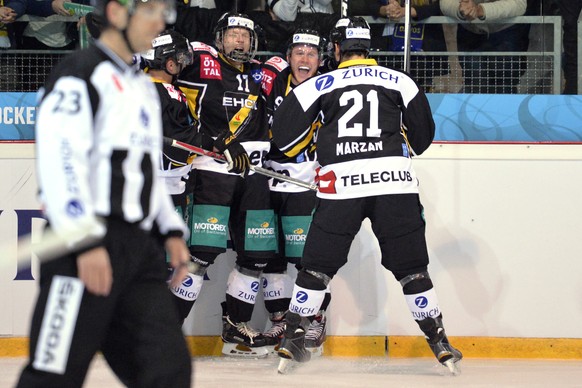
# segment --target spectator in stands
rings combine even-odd
[[[335,13],[332,4],[332,0],[298,0],[299,10],[300,13],[321,13],[330,14]]]
[[[183,0],[185,4],[191,7],[198,7],[206,9],[214,9],[218,10],[221,14],[227,12],[233,11],[234,12],[243,12],[246,8],[247,0]]]
[[[543,57],[537,56],[527,56],[527,69],[521,77],[517,89],[518,94],[548,94],[553,92],[553,65],[548,56]],[[545,51],[553,46],[553,23],[532,23],[530,27],[528,51],[539,53]],[[555,16],[560,14],[556,0],[527,0],[527,5],[526,16]],[[560,74],[555,75],[560,78]]]
[[[416,51],[447,52],[447,47],[443,31],[444,26],[437,24],[431,24],[413,23],[411,30],[411,50]],[[412,62],[410,71],[413,77],[425,88],[425,92],[428,92],[433,82],[433,78],[444,75],[449,73],[447,62],[442,59],[442,56],[419,56],[414,58],[414,62]],[[378,13],[392,21],[401,21],[394,26],[388,41],[392,43],[388,46],[388,50],[399,51],[404,51],[404,25],[402,22],[405,16],[405,7],[402,0],[388,0],[386,5],[381,5]],[[413,21],[425,20],[429,17],[442,15],[438,0],[411,0],[410,14]]]
[[[298,0],[267,0],[268,10],[274,20],[278,21],[282,21],[291,22],[295,21],[298,11]]]
[[[195,41],[202,42],[209,45],[213,45],[215,41],[213,31],[215,26],[223,12],[217,9],[211,9],[196,7],[186,7],[179,10],[174,28],[190,41]]]
[[[334,10],[332,4],[332,0],[267,0],[267,6],[274,19],[284,21],[291,22],[295,21],[298,13],[306,13],[311,14],[316,13],[333,14]]]
[[[215,9],[216,5],[214,0],[190,0],[190,7],[197,7],[211,9]]]
[[[272,51],[280,53],[285,53],[287,49],[288,43],[294,31],[301,28],[317,31],[319,35],[327,37],[339,18],[339,14],[334,13],[332,5],[330,0],[313,1],[305,0],[267,0],[266,5],[266,12],[262,11],[254,11],[249,13],[250,18],[261,27],[266,38],[267,51]],[[330,10],[333,13],[311,12],[309,7],[315,10]],[[306,4],[305,12],[299,12],[304,2]],[[326,4],[330,6],[325,8],[321,4]]]
[[[13,8],[4,6],[4,1],[0,0],[0,48],[9,48],[11,45],[8,33],[8,29],[7,24],[14,22],[17,14]]]
[[[563,37],[564,59],[563,67],[564,71],[565,83],[564,94],[577,94],[582,91],[578,91],[578,77],[581,76],[577,74],[578,61],[577,60],[579,47],[577,25],[578,19],[582,10],[582,0],[558,0],[559,9],[563,19]]]
[[[22,38],[20,48],[38,50],[71,50],[75,48],[78,40],[78,31],[76,22],[72,22],[54,21],[46,23],[57,16],[72,16],[64,7],[64,3],[70,0],[53,0],[51,6],[53,11],[52,15],[47,15],[43,20],[33,21],[29,22],[22,34]],[[75,0],[70,2],[81,4],[90,5],[89,0]],[[30,14],[28,9],[32,4],[46,1],[28,0],[29,6],[26,13]]]
[[[6,29],[7,26],[15,22],[19,18],[25,14],[37,16],[46,17],[55,14],[59,14],[64,15],[65,10],[62,6],[63,0],[44,0],[40,1],[32,0],[0,0],[0,31],[0,37],[4,36],[8,37],[10,34],[11,40],[14,40],[13,29]],[[11,47],[11,44],[3,45],[0,42],[0,47]],[[6,30],[6,35],[1,33],[2,30]],[[4,29],[1,28],[2,23],[4,25]]]
[[[31,21],[27,23],[15,23],[15,34],[16,48],[28,50],[72,50],[76,47],[79,35],[78,28],[78,23],[76,19],[66,22],[53,19],[72,15],[64,7],[65,0],[26,0],[25,13],[31,17]],[[52,58],[43,56],[31,66],[22,67],[22,82],[26,90],[35,91],[41,86],[52,67]],[[89,0],[73,0],[72,2],[89,5]],[[40,16],[43,18],[36,18],[30,15]]]
[[[440,0],[441,9],[443,14],[467,23],[461,23],[457,33],[458,51],[481,52],[523,52],[528,50],[528,42],[529,24],[504,24],[497,21],[506,18],[525,15],[527,4],[526,0],[459,0]],[[516,85],[525,69],[525,58],[518,56],[466,56],[461,58],[464,74],[465,87],[464,91],[468,93],[516,93]]]

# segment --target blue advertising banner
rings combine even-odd
[[[448,94],[429,94],[428,98],[433,111],[436,127],[435,141],[482,142],[582,142],[582,96],[552,95],[508,95]],[[36,115],[36,93],[0,93],[0,140],[33,140]]]
[[[36,97],[37,93],[33,92],[5,92],[0,94],[0,140],[34,140],[34,126],[36,119]]]
[[[436,125],[436,131],[435,140],[440,141],[515,142],[582,142],[582,96],[562,95],[520,95],[466,94],[433,94],[428,96]]]

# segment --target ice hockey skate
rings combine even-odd
[[[233,323],[228,315],[223,318],[223,331],[221,336],[223,343],[222,354],[226,356],[246,358],[266,358],[269,352],[264,336],[256,330],[251,327],[248,322]]]
[[[305,348],[305,330],[299,326],[301,319],[302,318],[295,314],[289,314],[287,318],[287,322],[284,336],[279,347],[278,354],[280,358],[278,369],[279,374],[285,374],[289,372],[293,366],[293,361],[300,363],[304,363],[310,361],[311,357],[311,353]]]
[[[312,356],[320,356],[323,352],[323,344],[326,338],[326,317],[324,311],[320,311],[320,312],[311,323],[308,328],[307,332],[305,334],[305,348],[311,352]]]
[[[286,325],[285,316],[285,312],[276,312],[269,315],[271,326],[268,330],[263,333],[266,343],[269,348],[273,347],[272,351],[277,352],[285,330],[285,323]]]
[[[417,322],[422,331],[425,333],[425,337],[433,353],[439,362],[449,370],[452,375],[459,375],[461,372],[458,363],[462,358],[462,353],[451,345],[450,344],[446,335],[442,320],[442,315],[437,316],[439,317],[425,319]]]
[[[427,341],[436,358],[443,366],[447,367],[452,375],[459,375],[461,372],[458,362],[463,358],[462,353],[451,345],[450,344],[442,328],[438,329],[443,331],[442,338],[436,342],[432,342],[427,339]]]

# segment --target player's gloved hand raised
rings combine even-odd
[[[228,163],[227,168],[229,172],[240,174],[244,177],[247,177],[250,167],[250,160],[246,151],[242,145],[235,138],[230,131],[225,131],[218,136],[214,143],[214,147],[219,152],[223,153]]]

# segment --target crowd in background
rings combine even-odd
[[[413,27],[411,33],[411,50],[438,52],[525,52],[547,39],[549,32],[540,25],[496,23],[510,17],[542,15],[546,16],[563,15],[563,94],[577,94],[577,21],[582,9],[582,0],[411,0],[411,12]],[[298,28],[314,29],[325,37],[340,17],[340,0],[177,0],[178,17],[174,28],[190,40],[214,44],[213,30],[219,18],[226,11],[244,12],[261,27],[259,51],[283,53],[290,36]],[[27,23],[13,23],[23,14],[48,18],[70,14],[63,6],[64,0],[0,0],[0,47],[16,49],[73,49],[78,42],[77,23],[31,21]],[[524,56],[451,56],[448,62],[434,60],[428,70],[412,76],[428,78],[428,84],[434,84],[437,92],[459,92],[461,88],[437,87],[447,84],[451,77],[464,80],[464,93],[527,93],[528,89],[519,87],[517,80],[526,72],[527,60]],[[348,4],[348,15],[370,16],[378,23],[372,23],[372,51],[403,51],[403,19],[404,13],[403,0],[380,0],[376,1],[350,0]],[[459,20],[459,24],[429,24],[415,23],[432,16],[448,16]],[[73,0],[77,3],[88,4],[90,0]],[[485,78],[498,81],[484,83]]]

